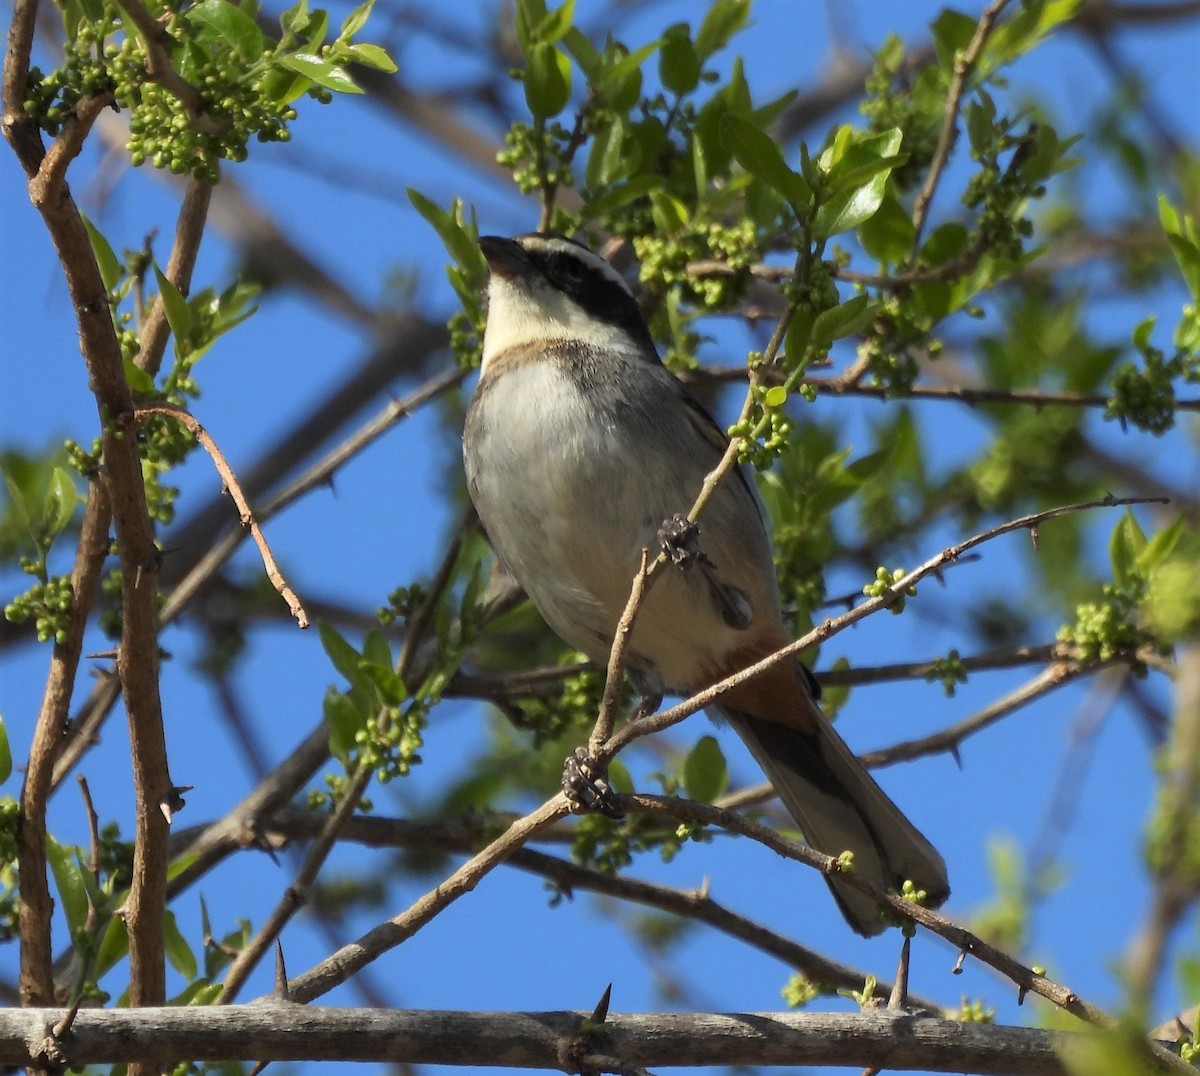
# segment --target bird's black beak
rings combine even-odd
[[[491,273],[502,278],[511,278],[526,273],[529,267],[529,258],[523,248],[514,240],[497,236],[482,236],[479,240],[479,246],[488,264]]]

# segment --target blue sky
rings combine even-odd
[[[504,1009],[591,1008],[611,980],[614,1012],[663,1009],[665,983],[685,983],[684,1006],[725,1010],[776,1010],[786,967],[702,929],[661,964],[641,953],[609,915],[610,907],[585,896],[551,910],[539,880],[502,869],[369,972],[394,1004],[419,1008]],[[509,189],[470,174],[445,149],[362,101],[340,98],[329,106],[304,108],[290,146],[257,148],[232,178],[310,254],[372,307],[384,302],[397,271],[436,317],[453,309],[440,246],[403,194],[412,185],[443,203],[457,193],[475,204],[484,232],[517,233],[534,227],[536,210]],[[391,431],[321,489],[268,524],[267,537],[299,593],[373,610],[395,586],[433,570],[449,523],[443,495],[459,479],[447,419],[431,409]],[[1138,923],[1147,893],[1136,850],[1153,785],[1148,743],[1130,712],[1119,706],[1103,719],[1062,851],[1070,873],[1036,920],[1032,958],[1091,1001],[1113,1007],[1122,996],[1112,968]],[[1058,692],[963,747],[961,770],[946,756],[886,771],[881,780],[946,855],[954,886],[950,915],[971,911],[990,897],[984,840],[1003,835],[1027,850],[1040,831],[1071,740],[1104,688],[1094,681]],[[368,353],[372,335],[309,297],[276,292],[250,322],[218,343],[197,370],[204,393],[193,408],[237,469],[247,467],[298,415],[319,403]],[[12,154],[0,152],[0,285],[10,302],[0,360],[0,445],[36,451],[67,435],[90,441],[96,424],[60,276]],[[849,934],[818,878],[740,841],[688,847],[672,864],[639,861],[633,873],[686,888],[710,879],[714,896],[741,912],[882,977],[893,973],[899,939],[866,942]],[[856,2],[841,5],[759,0],[753,26],[737,44],[759,100],[810,82],[831,58],[830,10],[836,10],[844,47],[860,56],[890,30],[916,41],[939,5]],[[173,776],[194,788],[180,822],[189,825],[219,816],[247,792],[253,780],[229,739],[216,698],[189,668],[199,641],[186,622],[165,632],[164,702]],[[235,685],[270,760],[280,759],[318,719],[323,691],[335,678],[314,631],[303,637],[283,618],[256,631]],[[959,643],[956,609],[993,585],[998,571],[1022,577],[1026,538],[1012,535],[986,550],[984,562],[952,572],[947,590],[927,587],[906,617],[878,617],[829,644],[822,662],[846,653],[857,664],[934,656]],[[160,175],[133,170],[89,147],[72,172],[72,191],[115,248],[136,247],[156,228],[155,252],[165,258],[178,193]],[[952,700],[921,684],[859,690],[838,725],[856,748],[875,748],[955,722],[1032,674],[1022,670],[978,676]],[[1052,101],[1061,134],[1087,126],[1110,85],[1091,50],[1069,34],[1015,66],[1011,93]],[[1132,35],[1118,47],[1147,79],[1151,98],[1184,138],[1197,136],[1195,67],[1200,35],[1189,30]],[[190,939],[199,937],[198,891],[223,929],[247,914],[259,922],[289,879],[290,861],[242,855],[180,900],[175,911]],[[431,799],[442,780],[486,746],[478,707],[450,701],[438,710],[426,736],[425,763],[406,781],[374,796],[382,814]],[[983,996],[1005,1021],[1022,1022],[1012,987],[975,965],[950,979],[955,953],[935,939],[918,938],[913,988],[943,1000]],[[17,755],[26,749],[49,651],[28,644],[0,651],[0,707]],[[118,712],[85,767],[100,814],[132,827],[126,741]],[[394,45],[407,84],[426,92],[453,88],[476,73],[458,51],[420,39],[386,41],[386,19],[373,38]],[[1197,478],[1194,424],[1159,441],[1104,429],[1108,444],[1177,478]],[[940,429],[937,453],[950,465],[983,434],[979,418],[952,405],[923,404]],[[1101,218],[1123,215],[1113,176],[1100,167],[1072,180],[1074,196]],[[209,462],[197,453],[179,473],[181,520],[219,488]],[[283,935],[291,973],[300,972],[327,953],[328,940],[301,919]],[[195,282],[224,286],[236,262],[228,238],[209,229]],[[694,18],[695,4],[664,0],[628,23],[628,41],[646,40],[675,19]],[[838,416],[848,444],[861,444],[878,404],[821,400],[819,417]],[[1113,305],[1094,311],[1094,331],[1118,342],[1147,311]],[[56,800],[51,824],[64,839],[83,840],[82,813],[73,786]],[[380,916],[395,914],[436,879],[397,876]],[[463,3],[452,17],[468,27],[496,4]],[[752,764],[723,736],[736,775],[757,782]],[[364,870],[361,854],[344,848],[329,869]],[[1169,981],[1159,1003],[1163,1017],[1182,1004]],[[591,23],[604,4],[579,0],[580,22]],[[245,991],[246,998],[270,989],[269,969]],[[359,916],[341,930],[347,940],[372,923]],[[0,950],[0,974],[12,975],[16,953]],[[257,559],[248,545],[235,562],[251,572]],[[831,593],[862,584],[850,578],[830,581]],[[355,1003],[355,993],[340,989],[329,1001]],[[1116,516],[1096,522],[1098,542]],[[107,648],[97,633],[84,651]],[[692,723],[675,740],[698,735]]]

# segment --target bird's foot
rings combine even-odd
[[[684,570],[691,568],[696,563],[712,566],[712,563],[699,545],[700,526],[679,513],[663,522],[657,533],[657,538],[662,551],[674,565]]]
[[[634,721],[642,720],[657,711],[662,703],[663,697],[661,693],[655,693],[642,696],[639,701],[629,720]]]
[[[620,820],[625,816],[616,809],[613,800],[614,793],[608,782],[605,765],[591,756],[585,747],[578,747],[565,761],[562,783],[562,789],[569,802],[574,813],[584,813],[596,811],[614,820]]]

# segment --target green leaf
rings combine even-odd
[[[626,51],[623,46],[615,45],[604,56],[605,68],[595,83],[594,88],[603,103],[620,112],[626,112],[634,106],[640,97],[642,82],[641,64],[662,45],[662,39],[656,39],[631,52]]]
[[[939,63],[943,68],[953,68],[957,53],[969,45],[975,33],[977,23],[975,19],[961,12],[945,8],[930,26]]]
[[[1121,586],[1128,584],[1134,576],[1136,563],[1139,553],[1146,547],[1146,538],[1132,513],[1127,509],[1124,515],[1115,527],[1110,538],[1109,553],[1114,581]]]
[[[164,952],[169,963],[179,975],[190,982],[198,973],[197,961],[190,947],[178,928],[174,913],[168,910],[164,912]]]
[[[323,714],[329,733],[330,751],[343,765],[347,765],[356,747],[356,739],[358,732],[365,728],[365,715],[346,694],[330,687],[323,698]]]
[[[835,340],[853,334],[867,325],[874,313],[870,298],[863,293],[836,307],[822,311],[816,318],[812,331],[812,338],[816,347],[826,347]]]
[[[1187,517],[1181,514],[1174,522],[1154,535],[1137,553],[1136,567],[1142,573],[1149,574],[1161,565],[1172,553],[1182,537],[1187,531]]]
[[[612,758],[608,764],[608,777],[609,783],[613,790],[620,794],[631,794],[636,790],[630,773],[622,761],[618,758]]]
[[[661,234],[670,235],[682,232],[688,225],[689,215],[687,208],[680,200],[661,190],[655,190],[650,195],[653,222]]]
[[[811,306],[806,305],[795,310],[785,336],[785,352],[789,367],[797,367],[806,360],[806,354],[815,322],[815,318]]]
[[[634,201],[647,196],[652,192],[662,188],[662,180],[660,176],[642,174],[634,176],[626,182],[608,189],[600,196],[586,203],[586,214],[589,219],[601,218]]]
[[[615,114],[611,121],[603,125],[594,135],[586,166],[586,185],[589,190],[596,191],[608,188],[625,176],[633,165],[623,152],[625,137],[625,127],[621,116]]]
[[[1185,282],[1193,299],[1200,299],[1200,241],[1194,220],[1185,214],[1179,213],[1170,203],[1165,196],[1160,194],[1158,201],[1160,222]]]
[[[199,977],[190,982],[176,995],[168,999],[167,1004],[174,1007],[211,1004],[212,1000],[222,992],[224,984],[212,982],[208,977]]]
[[[536,29],[547,15],[547,10],[544,0],[516,0],[515,27],[519,46],[523,55],[528,56],[532,47],[536,41]]]
[[[906,259],[916,237],[915,229],[909,215],[894,195],[885,194],[877,211],[863,223],[858,232],[858,239],[869,255],[884,265],[898,265]]]
[[[208,28],[221,39],[230,45],[243,61],[248,63],[261,60],[265,44],[265,37],[253,18],[226,0],[202,0],[186,12],[185,19]]]
[[[12,772],[12,760],[11,749],[5,724],[0,716],[0,784],[7,780]]]
[[[937,266],[945,264],[960,256],[967,250],[970,240],[970,234],[964,226],[956,222],[949,222],[938,227],[931,233],[921,249],[921,263],[930,266]]]
[[[71,520],[79,500],[77,488],[71,475],[62,467],[55,467],[51,479],[45,500],[43,504],[41,525],[44,533],[51,538],[62,532]]]
[[[363,28],[368,20],[374,4],[374,0],[364,0],[364,2],[355,7],[347,17],[342,21],[339,39],[348,42],[357,32]]]
[[[380,46],[367,43],[349,45],[345,50],[345,55],[354,62],[371,69],[391,74],[398,70],[398,66],[388,53]]]
[[[82,217],[103,283],[107,291],[113,291],[122,276],[122,266],[105,237],[90,221],[87,217]]]
[[[695,37],[695,50],[702,63],[715,53],[726,46],[731,38],[743,29],[747,22],[750,10],[750,0],[716,0],[709,8]]]
[[[524,82],[526,102],[532,115],[540,121],[550,118],[560,113],[570,99],[571,69],[569,57],[550,43],[538,42],[530,52]]]
[[[270,102],[292,103],[305,94],[312,85],[312,80],[294,71],[290,71],[278,66],[274,66],[265,75],[262,82],[262,91],[265,98]]]
[[[384,703],[390,706],[399,706],[408,696],[407,689],[403,681],[389,665],[374,664],[364,661],[359,664],[359,669],[377,688]]]
[[[297,0],[294,4],[283,12],[280,16],[280,26],[285,35],[296,35],[302,33],[310,18],[307,0]]]
[[[830,236],[851,230],[870,218],[882,204],[890,171],[905,161],[906,157],[897,153],[903,133],[897,128],[862,138],[846,124],[838,131],[833,143],[819,158],[817,164],[827,175],[827,189],[832,193],[819,207],[816,219],[816,232],[822,236]]]
[[[152,396],[156,391],[153,379],[149,374],[130,359],[124,358],[123,363],[124,374],[131,391],[136,395],[145,396]]]
[[[1017,8],[1011,17],[1000,22],[988,39],[980,66],[984,72],[1002,64],[1010,63],[1039,43],[1060,25],[1074,17],[1084,0],[1039,0],[1032,2],[1027,1]]]
[[[721,121],[721,133],[724,144],[744,169],[779,193],[802,217],[812,198],[812,191],[804,178],[789,168],[773,140],[752,123],[732,114],[726,114]]]
[[[701,63],[690,37],[690,29],[687,23],[676,23],[667,29],[664,35],[659,61],[660,80],[665,88],[678,97],[691,93],[697,86],[701,71]]]
[[[549,11],[539,22],[535,31],[535,37],[538,42],[553,44],[561,40],[573,27],[575,0],[566,0],[559,8]]]
[[[112,915],[106,925],[97,950],[92,973],[97,981],[127,955],[129,946],[127,927],[123,916]]]
[[[684,763],[684,787],[690,799],[709,804],[721,795],[728,786],[729,778],[726,760],[715,737],[708,735],[701,738],[689,753]]]
[[[86,928],[89,905],[81,868],[73,855],[52,836],[46,835],[46,853],[60,899],[60,905],[64,913],[70,933],[74,937]]]
[[[590,84],[594,84],[599,78],[602,72],[603,59],[601,54],[582,31],[573,26],[563,36],[563,45],[576,62]]]
[[[378,629],[372,629],[367,634],[364,640],[362,654],[364,660],[371,664],[386,668],[392,668],[394,664],[390,645],[385,635]]]
[[[445,210],[413,188],[408,188],[407,193],[413,206],[434,229],[453,259],[466,270],[471,279],[480,282],[486,277],[487,269],[486,261],[478,245],[478,237],[473,225],[469,230],[463,218],[461,201],[455,198],[449,210]]]
[[[190,335],[192,326],[192,314],[186,299],[179,290],[160,269],[157,264],[153,264],[154,271],[167,320],[176,341],[177,354]]]
[[[293,53],[279,58],[279,64],[310,79],[313,83],[335,92],[362,94],[362,90],[345,71],[330,60],[323,59],[313,53]]]
[[[328,622],[318,621],[318,633],[322,646],[337,671],[349,682],[353,682],[357,679],[358,669],[363,656],[356,650]]]

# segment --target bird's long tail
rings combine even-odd
[[[765,720],[733,708],[721,708],[721,712],[746,743],[807,840],[815,849],[834,857],[850,849],[857,874],[886,890],[898,890],[906,879],[927,892],[926,906],[937,907],[950,895],[946,867],[940,855],[877,784],[830,725],[815,703],[810,701],[814,719],[812,732]],[[828,883],[847,921],[860,935],[880,934],[888,925],[875,900],[831,875]]]

